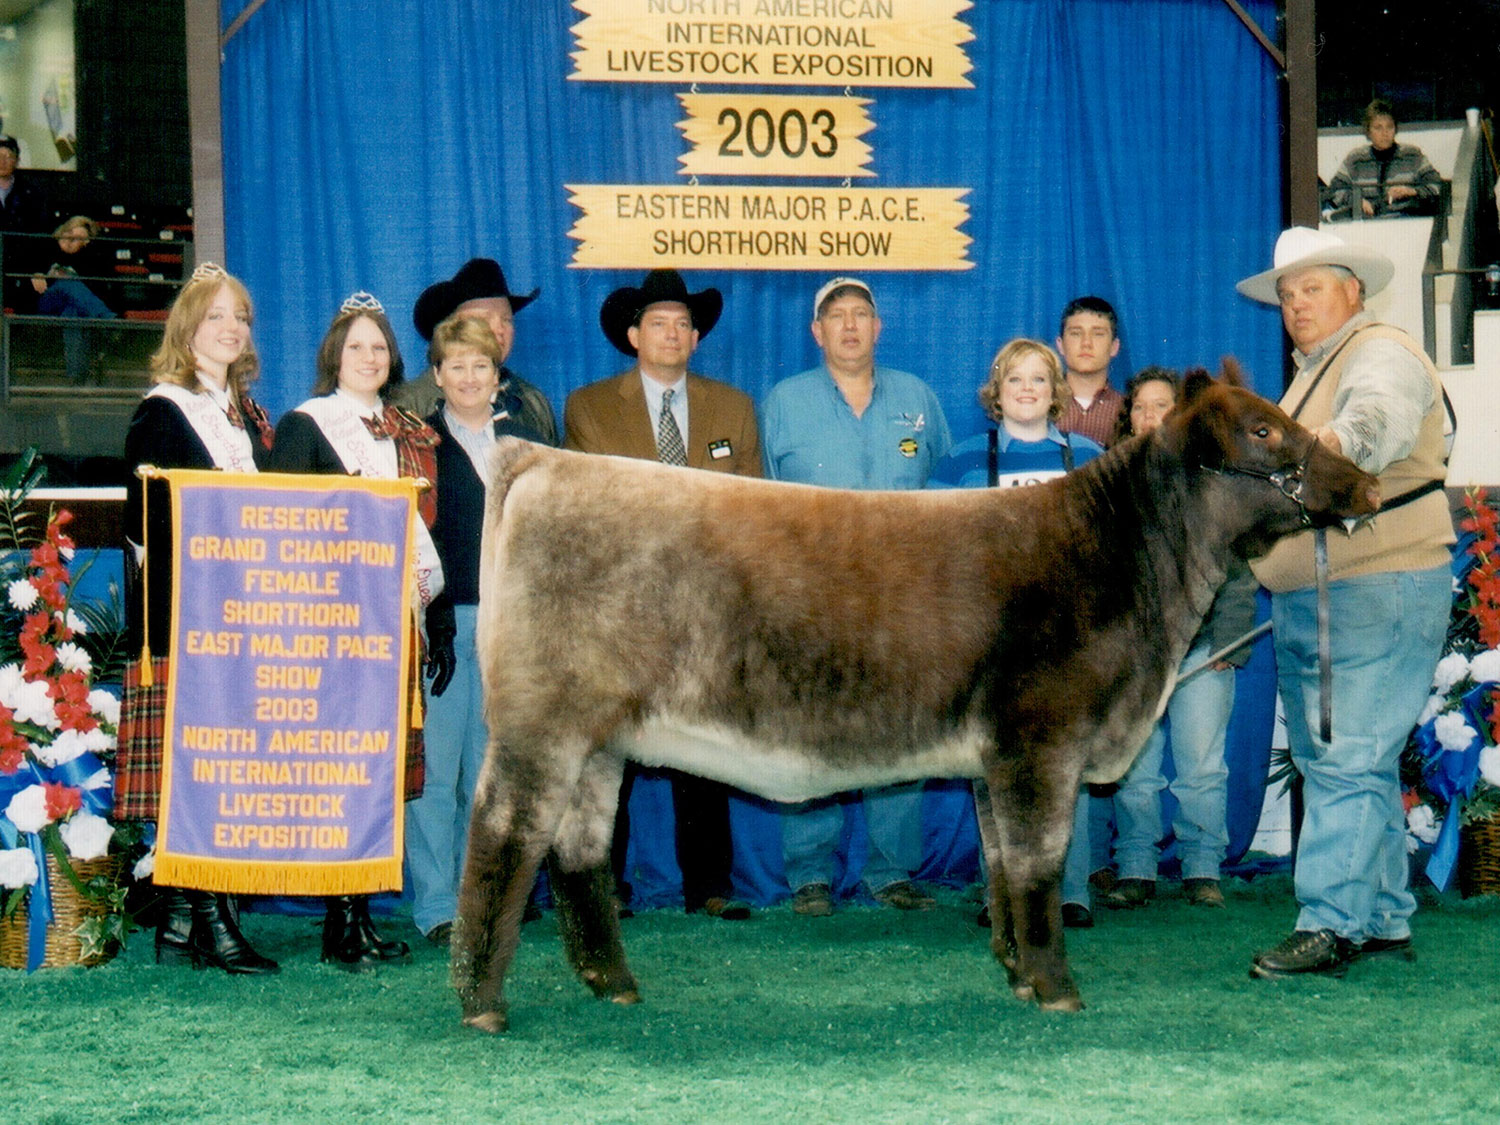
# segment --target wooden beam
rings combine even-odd
[[[1316,0],[1285,0],[1285,23],[1288,214],[1292,224],[1317,228],[1320,217],[1320,196],[1318,184],[1317,133],[1316,24]]]
[[[1225,4],[1231,9],[1272,58],[1279,70],[1285,71],[1287,67],[1285,55],[1276,46],[1237,0],[1224,0]]]
[[[221,124],[219,0],[184,0],[192,178],[193,184],[194,256],[197,261],[225,262],[225,223],[223,153]]]

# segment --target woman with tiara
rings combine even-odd
[[[347,298],[329,328],[318,351],[313,396],[283,417],[276,431],[270,467],[279,472],[345,474],[381,479],[420,478],[435,481],[437,434],[417,416],[388,403],[387,398],[403,380],[404,369],[394,333],[378,300],[360,291]],[[355,970],[408,957],[406,942],[382,939],[373,926],[367,896],[341,896],[328,898],[322,945],[322,960]],[[441,592],[444,575],[429,532],[437,512],[433,490],[429,488],[420,497],[414,589],[419,611]],[[413,729],[408,741],[405,797],[409,800],[421,794],[423,771],[422,732]],[[415,678],[408,689],[419,691]]]
[[[252,304],[242,283],[211,262],[198,266],[170,309],[161,346],[151,359],[152,388],[136,410],[126,435],[125,454],[129,466],[254,472],[268,467],[273,434],[266,412],[249,396],[248,387],[258,374],[258,360],[251,340]],[[115,816],[153,821],[158,817],[164,718],[169,668],[164,655],[170,632],[173,551],[171,505],[165,481],[144,483],[133,472],[128,483],[125,518],[128,560],[141,566],[149,545],[149,583],[130,583],[130,651],[142,654],[127,667],[119,735]],[[253,949],[238,928],[238,909],[227,895],[162,886],[155,940],[157,962],[187,961],[237,974],[275,973],[279,966]]]

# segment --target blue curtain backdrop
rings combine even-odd
[[[545,389],[559,412],[568,391],[627,366],[598,330],[598,308],[611,289],[639,281],[640,271],[573,270],[566,183],[680,183],[679,86],[568,82],[575,10],[563,1],[269,0],[226,47],[222,69],[228,268],[245,279],[257,303],[255,334],[264,369],[258,393],[275,418],[308,395],[318,341],[345,294],[363,287],[389,308],[412,374],[424,355],[409,314],[419,292],[475,255],[499,258],[515,291],[541,286],[541,299],[520,314],[512,366]],[[1101,294],[1120,310],[1123,346],[1112,379],[1154,362],[1178,367],[1238,355],[1262,393],[1280,393],[1282,343],[1277,315],[1236,296],[1233,282],[1264,267],[1282,217],[1276,68],[1221,0],[979,0],[966,14],[974,90],[853,89],[871,99],[874,186],[967,186],[971,271],[868,274],[885,319],[879,359],[923,376],[941,397],[957,438],[981,427],[975,391],[997,346],[1018,334],[1053,339],[1061,306],[1076,294]],[[826,275],[792,272],[689,272],[689,286],[722,288],[726,313],[695,356],[693,368],[737,385],[759,400],[774,382],[816,363],[808,304]],[[1266,742],[1268,657],[1261,652],[1246,680],[1235,735],[1251,744],[1236,772],[1250,781],[1233,814],[1241,849],[1257,816]],[[768,843],[748,875],[775,882],[780,857]],[[1263,27],[1274,28],[1275,4],[1254,0],[1246,6]],[[961,817],[964,795],[939,792],[939,815]],[[934,864],[952,866],[952,836],[933,842]],[[246,4],[225,0],[226,27]]]

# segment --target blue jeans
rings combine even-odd
[[[1075,807],[1072,835],[1063,867],[1061,889],[1062,901],[1089,907],[1091,899],[1088,878],[1094,866],[1091,847],[1090,814],[1092,800],[1087,784],[1080,787]]]
[[[83,283],[77,280],[57,279],[51,281],[46,291],[38,297],[37,311],[43,315],[75,318],[114,319],[116,315]],[[80,328],[62,328],[65,366],[68,380],[73,383],[81,382],[86,376],[89,364],[96,349],[87,330]]]
[[[873,893],[909,878],[921,865],[923,854],[922,810],[923,784],[919,781],[861,791],[869,839],[869,853],[862,877],[867,890]],[[837,798],[826,798],[784,807],[781,820],[783,853],[787,882],[793,892],[814,883],[833,884],[834,855],[843,829],[844,808]]]
[[[1226,799],[1228,771],[1225,759],[1225,741],[1235,697],[1235,672],[1231,666],[1222,670],[1206,669],[1176,687],[1167,705],[1175,779],[1169,784],[1178,804],[1172,825],[1184,878],[1218,878],[1227,849]],[[1164,829],[1160,793],[1168,785],[1162,771],[1166,734],[1159,723],[1122,781],[1114,799],[1117,823],[1116,856],[1120,878],[1155,879]],[[1198,667],[1211,652],[1211,643],[1194,644],[1179,667],[1179,675]]]
[[[487,734],[475,641],[476,606],[456,605],[455,673],[443,696],[427,698],[424,732],[426,774],[422,796],[406,804],[405,857],[414,923],[423,933],[455,917],[473,794],[485,753]]]
[[[1451,570],[1446,566],[1424,571],[1385,573],[1341,580],[1331,583],[1332,741],[1320,739],[1315,591],[1310,588],[1272,597],[1272,616],[1279,682],[1292,758],[1303,778],[1304,812],[1295,865],[1295,890],[1300,906],[1297,930],[1328,929],[1349,940],[1407,938],[1416,902],[1408,889],[1408,864],[1398,772],[1399,755],[1426,700],[1445,636],[1451,600]]]

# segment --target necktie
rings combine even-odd
[[[659,461],[668,464],[686,466],[688,461],[682,436],[671,408],[671,404],[676,391],[669,389],[664,392],[661,413],[659,418],[657,440]]]

